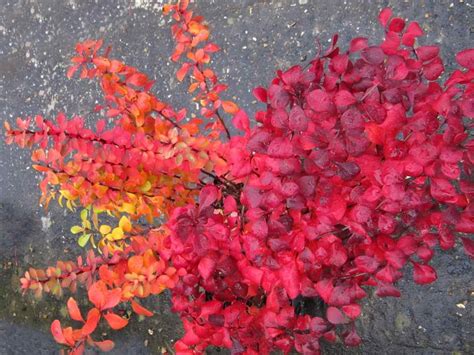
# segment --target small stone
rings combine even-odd
[[[400,331],[402,331],[406,328],[410,326],[411,322],[409,318],[406,314],[402,313],[398,313],[395,319],[395,324],[396,328]]]
[[[465,309],[466,308],[465,304],[461,303],[456,304],[457,307],[461,309]]]
[[[154,333],[155,332],[151,329],[148,329],[148,333],[149,335],[153,335]]]
[[[302,5],[306,5],[308,2],[308,0],[299,0],[299,4]]]

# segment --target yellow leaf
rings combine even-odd
[[[118,240],[123,239],[124,235],[123,230],[119,227],[115,227],[117,228],[114,228],[111,234],[112,241],[113,240]]]
[[[83,227],[86,229],[91,229],[91,224],[89,220],[84,220],[83,223]]]
[[[82,221],[86,221],[87,220],[87,216],[88,212],[86,209],[83,209],[80,214],[80,216]]]
[[[119,222],[119,227],[125,232],[130,232],[132,228],[131,222],[130,221],[126,216],[122,216]]]
[[[77,226],[70,227],[72,228],[70,230],[72,234],[77,234],[83,231],[83,228],[79,226],[75,225]]]
[[[149,191],[150,190],[152,186],[151,182],[147,180],[140,188],[141,191],[145,193]]]
[[[135,214],[135,205],[128,203],[123,203],[122,206],[123,211],[131,215]]]
[[[111,230],[111,227],[108,225],[101,225],[99,229],[99,231],[102,235],[109,234]]]

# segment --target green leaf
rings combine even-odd
[[[89,240],[91,236],[91,234],[83,234],[78,240],[78,244],[82,247],[84,247],[86,245]]]
[[[76,226],[78,225],[71,227],[71,230],[70,230],[72,234],[77,234],[83,231],[83,228],[80,226]]]

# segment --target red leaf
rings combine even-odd
[[[349,51],[352,53],[360,51],[368,47],[368,39],[363,37],[359,37],[352,39],[350,43],[350,47]]]
[[[325,279],[320,281],[319,281],[315,284],[315,288],[318,293],[325,303],[328,303],[334,288],[332,279]]]
[[[283,88],[278,85],[271,85],[268,91],[268,96],[270,100],[270,103],[272,107],[277,109],[280,108],[284,108],[288,103],[290,98],[288,94]]]
[[[414,276],[414,281],[419,284],[428,284],[433,282],[437,279],[437,275],[435,270],[430,266],[416,263],[413,263],[414,269],[413,278]]]
[[[227,214],[229,214],[235,211],[237,211],[237,203],[234,197],[230,195],[229,195],[225,197],[224,202],[224,212]]]
[[[344,345],[354,347],[360,345],[362,341],[358,334],[357,333],[353,327],[345,336],[344,339]]]
[[[466,237],[461,237],[465,253],[471,258],[474,258],[474,241]]]
[[[233,116],[232,121],[233,125],[238,129],[247,133],[250,133],[250,122],[248,117],[245,111],[241,109]]]
[[[418,245],[417,241],[415,239],[412,235],[401,236],[397,241],[397,248],[407,255],[411,255],[415,253],[417,251]]]
[[[67,344],[66,340],[63,333],[60,322],[59,320],[54,320],[51,325],[51,332],[56,342],[60,344]]]
[[[308,125],[308,119],[305,114],[303,110],[300,106],[296,106],[291,109],[289,116],[289,128],[294,131],[304,131],[307,129]]]
[[[376,294],[379,297],[400,297],[401,295],[400,291],[391,284],[378,283],[377,287]]]
[[[110,312],[105,314],[104,313],[104,317],[112,329],[118,330],[124,327],[128,324],[128,320],[119,316],[119,315]]]
[[[82,328],[82,334],[86,336],[87,335],[91,334],[96,328],[100,319],[101,315],[100,310],[96,308],[92,308],[88,313],[87,319],[85,324]]]
[[[210,206],[217,200],[219,193],[219,191],[217,187],[213,185],[206,185],[201,191],[199,195],[199,206],[200,210],[202,210]]]
[[[444,70],[444,66],[442,60],[438,57],[437,57],[427,64],[426,63],[423,67],[423,73],[427,80],[431,80],[432,81],[438,79],[438,77],[442,74]]]
[[[392,283],[396,281],[401,277],[401,272],[396,269],[391,266],[391,265],[387,264],[386,266],[376,273],[376,278],[386,283]]]
[[[456,54],[456,60],[460,66],[464,67],[470,70],[474,70],[474,48],[469,48],[471,49],[466,49]]]
[[[263,275],[263,271],[255,267],[251,266],[244,266],[240,269],[245,278],[249,280],[250,281],[252,286],[260,286],[261,284],[262,279]]]
[[[416,53],[418,57],[422,62],[426,62],[438,56],[439,52],[439,47],[437,46],[421,46],[417,48],[416,49]]]
[[[290,299],[296,298],[300,292],[300,278],[298,273],[297,266],[295,262],[290,262],[281,268],[279,273],[282,284],[285,288]]]
[[[335,102],[336,106],[341,107],[348,106],[353,104],[357,101],[355,97],[349,91],[345,90],[341,90],[336,93],[334,100],[335,100]]]
[[[384,255],[387,261],[390,265],[397,269],[401,269],[405,264],[407,260],[406,256],[401,250],[395,249],[396,250],[386,251]]]
[[[373,258],[369,256],[359,256],[354,259],[354,262],[358,269],[362,272],[372,273],[377,270],[379,264],[376,259]]]
[[[379,21],[384,28],[387,24],[389,20],[392,15],[392,11],[391,8],[387,8],[389,7],[382,9],[378,17],[379,19]]]
[[[405,21],[402,19],[398,17],[391,19],[388,29],[390,30],[388,31],[392,31],[398,33],[402,32],[405,26]]]
[[[204,280],[205,280],[209,279],[213,272],[214,272],[216,264],[215,260],[212,259],[208,257],[203,257],[205,258],[202,258],[198,265],[198,269],[199,273]]]
[[[349,318],[354,319],[358,317],[361,313],[361,307],[357,304],[352,304],[343,306],[342,307],[343,312],[349,317]]]
[[[423,31],[419,25],[418,22],[414,21],[409,24],[407,29],[405,33],[406,34],[413,37],[419,37],[423,35]]]
[[[349,58],[348,55],[344,54],[335,56],[331,59],[331,66],[334,72],[340,75],[346,72],[347,67],[349,62]]]
[[[106,340],[102,341],[94,342],[94,346],[95,346],[100,350],[104,352],[106,352],[111,351],[114,347],[115,345],[113,341],[109,340]]]
[[[268,155],[272,157],[279,158],[290,158],[293,154],[293,145],[287,137],[278,137],[274,139],[273,139],[268,147]]]
[[[307,94],[306,98],[309,106],[312,109],[316,112],[325,112],[330,111],[332,105],[331,100],[329,96],[325,91],[318,89],[316,89]]]
[[[256,87],[258,88],[253,89],[253,94],[257,100],[258,100],[264,103],[267,103],[267,91],[265,88],[261,87]]]
[[[67,306],[70,317],[74,320],[84,322],[84,320],[82,316],[76,301],[75,301],[71,296],[67,302]]]
[[[374,65],[378,65],[382,64],[385,58],[385,55],[383,51],[380,47],[374,46],[373,46],[365,48],[361,53],[361,56],[363,60],[364,60],[368,63]]]
[[[338,308],[330,306],[329,308],[328,306],[326,317],[329,322],[336,325],[340,324],[344,324],[348,323],[348,320]]]
[[[130,300],[133,311],[137,314],[142,315],[149,317],[153,316],[154,313],[144,307],[137,302],[132,299]]]

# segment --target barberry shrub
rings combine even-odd
[[[177,44],[171,60],[181,63],[176,73],[178,80],[189,84],[188,90],[200,106],[199,118],[170,106],[151,93],[153,82],[139,70],[113,58],[98,40],[79,42],[67,76],[99,81],[104,97],[99,112],[105,116],[91,130],[81,117],[66,118],[62,113],[53,120],[37,117],[17,120],[15,128],[6,123],[6,142],[33,149],[34,168],[43,174],[41,202],[46,206],[52,199],[72,210],[80,209],[80,224],[71,228],[80,246],[89,248],[86,256],[73,261],[59,261],[46,269],[29,269],[21,280],[22,290],[58,295],[74,293],[79,285],[86,287],[91,309],[82,312],[72,296],[66,305],[74,328],[55,320],[51,326],[52,336],[72,354],[83,354],[86,344],[107,352],[115,343],[93,334],[101,321],[118,330],[131,321],[117,311],[117,305],[128,306],[138,315],[153,316],[153,312],[141,305],[141,299],[170,290],[174,310],[183,322],[185,335],[174,344],[177,354],[200,354],[210,345],[232,349],[232,353],[266,354],[276,350],[318,354],[321,339],[332,342],[341,339],[348,347],[361,344],[354,323],[361,313],[360,301],[373,289],[378,297],[401,296],[396,286],[406,265],[417,284],[430,284],[438,278],[430,262],[437,246],[446,251],[461,242],[468,256],[474,258],[474,243],[470,236],[474,231],[473,183],[474,49],[466,49],[455,56],[460,67],[441,81],[444,68],[437,46],[418,46],[415,41],[424,34],[417,22],[406,23],[386,8],[378,18],[385,31],[385,40],[373,46],[366,38],[353,38],[347,51],[337,47],[337,34],[328,49],[322,50],[304,67],[298,65],[277,73],[268,88],[254,88],[254,95],[262,104],[252,126],[246,113],[226,97],[226,87],[208,64],[219,46],[209,41],[209,29],[202,17],[193,15],[186,0],[164,7],[164,13],[173,17],[172,34]],[[323,303],[320,314],[304,314],[296,305],[301,297]],[[230,136],[229,121],[241,135]]]

